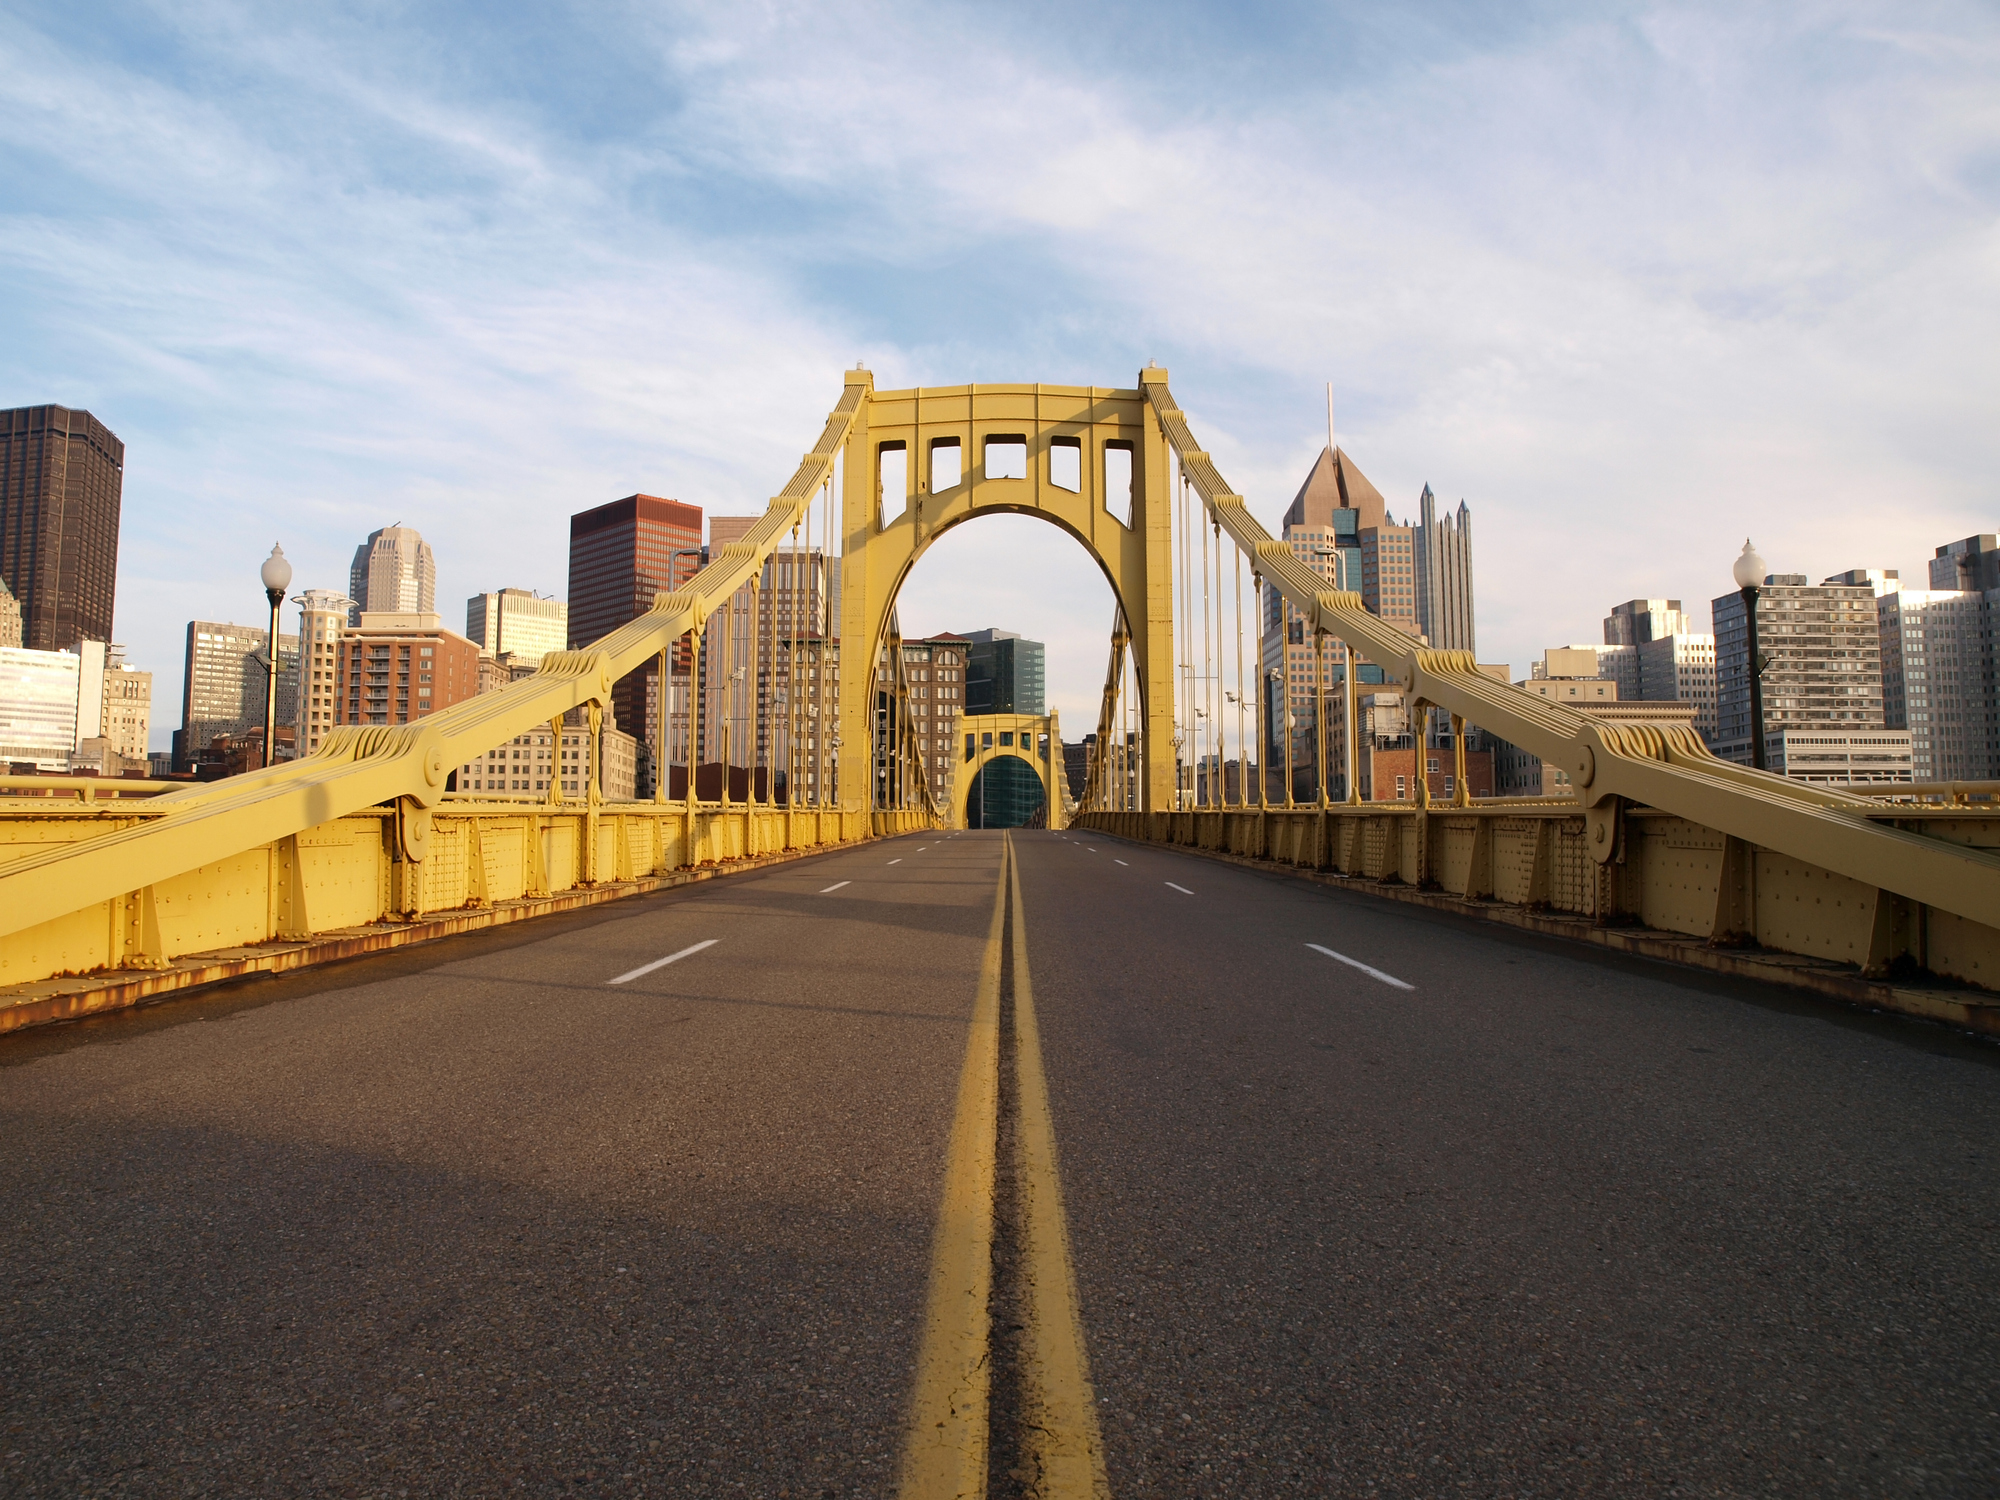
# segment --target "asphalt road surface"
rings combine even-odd
[[[652,897],[0,1041],[7,1301],[0,1323],[0,1492],[9,1495],[896,1495],[951,1307],[940,1272],[958,1189],[984,1180],[993,1229],[989,1377],[991,1493],[1058,1493],[1035,1411],[1052,1280],[1072,1283],[1094,1419],[1071,1423],[1110,1495],[1995,1495],[2000,1481],[2000,1049],[1739,984],[1571,948],[1210,860],[1071,833],[908,837]],[[1045,1072],[1069,1258],[1060,1278],[1034,1270],[1032,1138],[1034,1062]],[[996,984],[1003,1035],[984,1179],[967,1126]]]

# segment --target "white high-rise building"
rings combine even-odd
[[[70,769],[72,755],[84,740],[100,738],[104,710],[105,643],[85,640],[73,651],[46,651],[0,646],[0,764],[26,768],[33,772],[56,773]]]
[[[1873,582],[1830,582],[1813,587],[1802,574],[1767,574],[1757,603],[1766,766],[1803,780],[1909,780],[1908,737],[1885,722],[1882,649]],[[1713,746],[1719,756],[1746,764],[1753,763],[1748,625],[1741,594],[1734,591],[1711,600],[1717,641],[1719,729]],[[1812,752],[1793,756],[1791,737],[1811,736]]]
[[[561,600],[537,596],[529,590],[507,588],[474,596],[467,601],[466,637],[479,646],[481,656],[495,658],[506,654],[537,665],[546,652],[567,650],[567,604]]]
[[[350,572],[350,595],[355,604],[353,624],[361,612],[394,613],[430,613],[435,611],[436,573],[433,551],[414,528],[395,525],[377,530],[356,550]]]
[[[327,731],[337,722],[340,640],[352,617],[356,602],[332,590],[303,590],[296,601],[300,610],[298,689],[296,694],[295,755],[300,758],[316,753]]]

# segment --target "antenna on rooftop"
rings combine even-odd
[[[1326,386],[1327,400],[1327,425],[1329,462],[1333,462],[1336,450],[1334,445],[1335,437],[1333,402],[1333,387],[1330,381]]]

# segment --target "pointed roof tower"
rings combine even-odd
[[[1283,526],[1329,527],[1333,509],[1359,510],[1358,527],[1365,530],[1389,524],[1385,498],[1340,448],[1324,447],[1285,514]]]

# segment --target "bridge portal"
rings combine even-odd
[[[962,828],[1067,827],[1075,802],[1069,795],[1057,715],[971,715],[960,720],[960,735],[950,799],[950,826]]]

